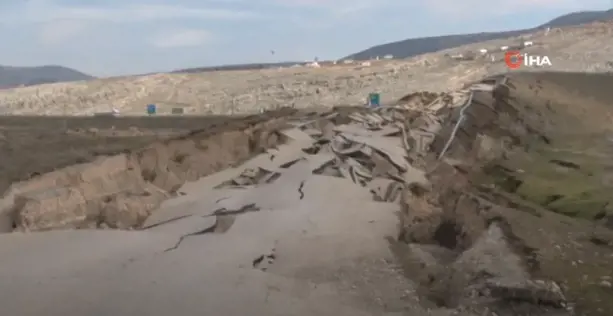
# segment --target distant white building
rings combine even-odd
[[[382,57],[385,59],[393,59],[394,56],[390,54],[388,54]]]
[[[531,41],[525,41],[524,44],[525,47],[532,46],[533,46],[533,42]]]
[[[501,51],[505,51],[508,50],[509,46],[501,46],[500,49]]]
[[[361,65],[362,66],[368,66],[366,67],[371,66],[371,63],[368,61],[364,61],[366,62],[362,62]]]
[[[343,60],[343,63],[346,64],[352,64],[354,61],[350,59],[346,59],[348,60]]]
[[[487,54],[488,52],[488,50],[486,49],[481,49],[478,51],[482,54]]]

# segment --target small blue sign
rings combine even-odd
[[[381,106],[380,105],[380,94],[378,93],[370,93],[368,99],[368,106],[373,108]]]
[[[151,104],[147,105],[147,113],[148,115],[152,115],[156,114],[156,105],[154,104]]]

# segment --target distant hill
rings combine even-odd
[[[243,64],[225,65],[219,66],[203,67],[184,69],[173,71],[170,73],[194,73],[216,71],[241,70],[252,70],[273,68],[282,67],[289,67],[296,64],[304,64],[304,62],[280,62],[278,63],[261,63]]]
[[[49,65],[51,66],[29,67],[0,66],[0,88],[7,88],[19,86],[27,86],[46,83],[86,80],[93,79],[94,77],[66,67]]]
[[[396,58],[405,58],[474,43],[517,36],[532,32],[549,27],[560,27],[571,26],[613,19],[613,9],[606,11],[586,11],[570,13],[554,19],[542,25],[528,29],[500,32],[492,32],[419,38],[411,39],[375,46],[365,50],[348,56],[342,59],[366,60],[377,56],[392,55]],[[48,83],[76,81],[94,79],[94,77],[72,69],[60,66],[20,67],[0,66],[0,89],[21,86],[27,86]],[[304,62],[282,62],[274,63],[243,64],[193,68],[174,71],[171,73],[193,73],[226,70],[247,70],[286,67],[296,64],[304,64]]]
[[[576,12],[564,15],[554,19],[542,25],[533,28],[513,31],[497,32],[480,33],[419,38],[409,39],[385,44],[372,47],[360,52],[348,56],[342,59],[367,60],[377,56],[382,56],[390,54],[397,58],[405,58],[474,43],[517,36],[532,32],[549,27],[563,27],[572,26],[613,19],[613,9],[606,11],[588,11]]]

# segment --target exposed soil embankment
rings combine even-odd
[[[237,117],[194,116],[186,117],[180,116],[120,117],[92,116],[94,117],[0,116],[0,151],[2,155],[2,162],[0,166],[0,192],[6,191],[11,184],[45,173],[76,164],[89,162],[100,156],[113,155],[134,150],[162,140],[183,135],[191,131],[217,126],[241,119]]]
[[[613,82],[613,76],[606,74],[597,75],[565,73],[555,74],[546,73],[531,75],[520,75],[510,79],[508,84],[494,92],[497,112],[502,108],[509,109],[503,119],[496,120],[496,129],[479,130],[484,148],[495,144],[485,144],[493,138],[498,142],[499,154],[491,156],[485,169],[487,176],[481,179],[482,184],[494,184],[509,192],[556,212],[570,216],[599,221],[613,227],[610,191],[612,187],[613,164],[610,159],[613,155],[613,109],[610,105],[613,95],[613,90],[609,88]]]
[[[428,192],[405,192],[401,214],[402,230],[400,240],[409,245],[403,252],[408,275],[421,282],[423,294],[437,305],[454,307],[465,306],[476,308],[484,306],[499,315],[563,315],[574,312],[583,315],[610,315],[613,311],[610,301],[613,242],[611,223],[609,174],[613,153],[610,136],[611,110],[609,100],[613,99],[613,76],[566,73],[514,74],[492,91],[478,91],[474,93],[471,105],[463,110],[464,116],[443,159],[430,161],[427,175],[434,189]],[[444,148],[461,116],[459,108],[450,114],[445,125],[433,143],[432,149],[436,155]]]
[[[12,184],[0,202],[0,213],[3,217],[2,231],[35,231],[68,228],[111,228],[128,229],[137,228],[162,201],[175,194],[178,188],[184,183],[232,166],[249,158],[266,148],[277,145],[282,140],[276,131],[296,111],[282,110],[236,120],[220,120],[220,125],[211,125],[178,138],[158,141],[142,149],[137,149],[114,155],[97,157],[93,162],[83,163],[35,176],[30,179]]]

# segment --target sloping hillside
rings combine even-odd
[[[86,80],[93,79],[94,77],[72,69],[60,66],[50,65],[49,66],[31,67],[22,67],[0,66],[0,88],[5,88],[19,86],[23,85],[27,86],[46,83],[63,82]]]
[[[265,69],[279,67],[288,67],[297,64],[304,64],[304,62],[281,62],[277,63],[263,63],[241,64],[227,65],[204,67],[192,68],[176,70],[171,73],[195,73],[215,71],[245,70],[250,70]]]
[[[382,56],[390,54],[398,58],[405,58],[474,43],[517,36],[549,27],[559,27],[572,26],[594,22],[608,20],[613,18],[613,10],[606,11],[590,11],[576,12],[561,16],[534,28],[502,32],[490,32],[470,34],[452,35],[410,39],[385,44],[372,47],[360,52],[345,57],[345,59],[365,60],[370,59],[376,56]]]

